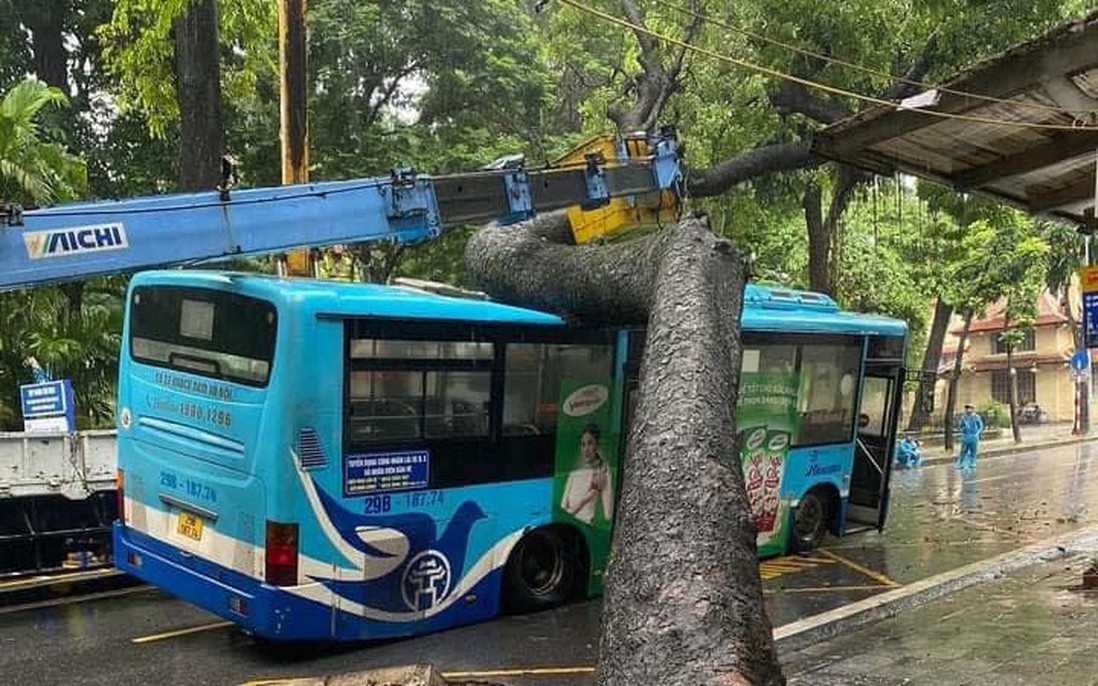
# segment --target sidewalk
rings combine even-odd
[[[1067,558],[1025,567],[989,582],[975,585],[821,643],[781,656],[791,686],[828,685],[871,686],[927,685],[942,686],[1061,686],[1098,686],[1098,590],[1082,590],[1081,575],[1098,550],[1076,550]]]
[[[1088,436],[1079,436],[1071,434],[1072,426],[1069,422],[1052,424],[1022,426],[1021,431],[1022,443],[1014,443],[1010,427],[1005,427],[997,437],[981,439],[978,459],[1022,452],[1098,439],[1098,429],[1093,429]],[[938,464],[952,461],[959,451],[959,438],[955,436],[953,451],[946,451],[941,444],[923,448],[923,465]]]

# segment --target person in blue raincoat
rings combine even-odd
[[[961,440],[961,448],[955,466],[960,469],[974,469],[980,436],[984,428],[982,418],[975,411],[974,406],[966,404],[964,413],[958,421],[958,429]]]
[[[921,449],[917,440],[909,434],[905,434],[896,449],[897,453],[896,460],[899,465],[906,468],[912,468],[921,466]]]

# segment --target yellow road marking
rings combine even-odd
[[[812,556],[814,557],[798,556],[786,556],[770,559],[760,562],[759,567],[760,577],[764,580],[770,580],[788,573],[793,573],[814,568],[821,565],[835,564],[836,560]]]
[[[853,570],[879,582],[885,586],[894,587],[900,587],[902,584],[885,575],[870,569],[844,557],[825,549],[820,548],[817,552],[831,558]]]
[[[211,630],[219,629],[235,625],[229,621],[224,621],[215,623],[182,629],[131,639],[131,642],[135,644],[143,644]]]

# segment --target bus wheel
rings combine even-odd
[[[507,609],[517,611],[533,611],[557,606],[568,600],[574,587],[577,570],[571,543],[566,536],[551,528],[540,528],[529,532],[520,540],[511,553],[504,574],[504,599]]]
[[[791,537],[791,543],[794,550],[798,552],[806,552],[817,548],[823,541],[827,533],[828,513],[828,502],[818,490],[812,490],[805,494],[795,511]]]

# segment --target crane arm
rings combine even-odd
[[[681,180],[678,143],[672,131],[666,130],[648,139],[645,156],[629,155],[623,143],[616,161],[590,154],[582,165],[534,170],[512,168],[439,176],[422,175],[409,170],[396,170],[388,177],[239,190],[223,189],[213,191],[68,205],[23,213],[17,206],[0,207],[0,290],[229,257],[275,253],[302,246],[310,247],[388,239],[406,244],[434,237],[448,227],[473,223],[513,223],[543,212],[579,205],[586,209],[601,206],[612,198],[634,196],[676,188]]]

